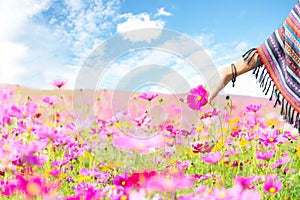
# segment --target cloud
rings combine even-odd
[[[34,1],[20,0],[12,0],[10,1],[0,1],[0,29],[1,27],[0,36],[0,81],[7,83],[13,83],[21,77],[23,73],[27,71],[22,64],[22,60],[28,56],[28,46],[23,40],[22,42],[17,40],[19,35],[26,32],[26,28],[33,16],[41,11],[47,5],[48,1],[42,0],[38,2]]]
[[[114,31],[111,31],[115,28],[113,19],[117,14],[119,1],[109,2],[105,3],[101,1],[82,1],[78,0],[52,1],[43,0],[38,2],[31,0],[13,0],[9,1],[0,1],[0,25],[1,29],[0,36],[0,53],[1,58],[0,62],[1,82],[20,84],[38,88],[50,88],[53,79],[62,78],[68,80],[70,86],[74,85],[79,67],[89,54],[96,47]]]
[[[127,13],[120,16],[120,19],[125,19],[125,21],[118,24],[117,27],[117,32],[122,34],[125,38],[130,40],[134,42],[143,41],[151,42],[152,39],[159,37],[161,31],[152,29],[161,29],[164,27],[165,23],[163,20],[159,19],[153,20],[148,13],[143,13],[135,15],[131,13]],[[134,31],[139,29],[148,29],[150,30],[140,31]]]
[[[156,17],[161,16],[170,16],[173,14],[167,11],[163,8],[159,8],[158,10],[157,8],[157,12],[154,16]]]

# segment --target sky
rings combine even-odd
[[[242,54],[249,49],[259,45],[276,29],[280,26],[296,2],[296,0],[254,0],[250,1],[226,0],[205,1],[201,0],[158,0],[154,1],[144,0],[117,0],[113,1],[93,0],[0,0],[0,83],[18,84],[40,89],[50,89],[54,87],[50,84],[54,80],[60,79],[68,81],[66,88],[71,89],[75,87],[76,79],[81,68],[86,59],[97,47],[119,34],[141,28],[155,28],[173,30],[188,37],[199,44],[211,59],[217,68],[221,68],[241,58]],[[126,74],[132,70],[131,66],[138,63],[149,64],[153,63],[173,66],[192,86],[196,86],[201,82],[196,75],[189,71],[187,66],[178,58],[165,52],[158,55],[151,51],[141,52],[126,56],[122,60],[112,64],[104,77],[103,81],[99,83],[99,88],[105,88],[112,89]],[[230,83],[225,89],[225,93],[255,96],[262,96],[261,91],[252,74],[250,73],[237,78],[236,87],[232,88]],[[179,62],[174,66],[174,60]],[[127,73],[120,73],[123,69]]]

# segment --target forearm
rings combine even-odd
[[[241,59],[233,63],[236,69],[236,76],[242,75],[243,74],[249,71],[254,69],[254,67],[258,64],[260,64],[260,61],[258,55],[256,51],[252,51],[254,52],[251,52],[247,59]],[[228,82],[232,79],[233,75],[233,72],[231,66],[227,66],[224,70],[224,71],[226,75],[226,79],[228,80]]]

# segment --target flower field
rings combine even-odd
[[[13,86],[0,86],[0,93],[0,158],[0,199],[61,199],[70,200],[111,199],[116,200],[157,199],[229,199],[300,199],[300,143],[298,131],[280,118],[278,109],[273,109],[273,103],[265,99],[241,97],[225,97],[222,105],[207,105],[207,93],[202,86],[192,89],[189,94],[183,96],[177,100],[172,99],[170,95],[153,93],[133,93],[128,103],[129,110],[114,112],[110,100],[113,92],[104,90],[95,92],[95,104],[93,117],[87,119],[79,127],[73,115],[72,98],[72,91],[62,90],[63,82],[54,82],[57,89],[50,91],[42,91]],[[189,114],[185,114],[183,122],[181,108],[189,108]]]

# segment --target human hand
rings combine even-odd
[[[211,79],[206,87],[209,93],[208,99],[208,103],[211,103],[212,101],[218,94],[230,81],[232,77],[232,75],[231,68],[227,66],[227,67],[218,70],[218,74],[215,74]]]

